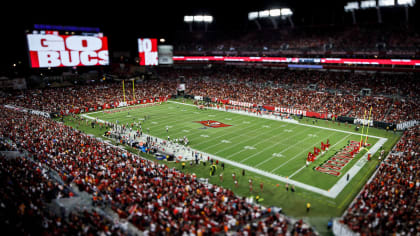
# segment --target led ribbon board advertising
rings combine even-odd
[[[218,56],[173,56],[173,61],[201,61],[208,62],[212,61],[231,62],[254,62],[287,63],[309,63],[332,64],[343,64],[368,65],[401,65],[416,66],[420,66],[420,60],[402,59],[365,59],[327,58],[298,58],[276,57],[240,57]]]

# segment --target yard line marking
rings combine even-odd
[[[333,150],[331,149],[336,146],[336,145],[340,143],[351,135],[352,134],[349,134],[343,138],[329,148],[329,149]],[[307,166],[305,165],[302,166],[302,167],[290,175],[289,178],[291,178],[298,173],[304,168]]]
[[[259,169],[246,165],[227,159],[195,149],[191,149],[191,151],[197,151],[203,154],[203,156],[209,156],[210,158],[218,160],[239,168],[241,168],[252,172],[281,182],[295,185],[295,186],[330,198],[335,199],[346,186],[348,184],[345,178],[341,178],[329,191],[303,183],[284,177]],[[367,161],[367,152],[366,154],[359,159],[359,161],[346,173],[350,173],[352,178],[357,174]],[[380,139],[370,150],[373,156],[379,149],[388,139],[386,138],[378,138]],[[83,114],[80,116],[93,120],[96,118],[86,115],[88,114]],[[99,122],[105,123],[105,121],[98,119]],[[150,137],[156,138],[158,137],[151,136]]]
[[[183,119],[183,116],[179,117],[181,118],[175,120],[171,122],[166,122],[169,120],[171,120],[172,119],[165,117],[166,118],[156,119],[153,120],[163,121],[160,123],[173,124],[177,124],[177,127],[179,128],[172,129],[171,135],[175,136],[180,134],[181,133],[182,135],[182,126],[179,126],[180,122],[182,123],[186,123],[190,121]],[[231,114],[227,113],[222,114],[218,115],[222,118],[225,116],[229,116]],[[245,119],[247,119],[247,117],[240,117],[237,119],[235,119],[235,121],[239,121]],[[150,129],[157,127],[161,126],[159,125],[155,125],[151,126],[146,124]],[[179,120],[184,120],[184,122],[183,122]],[[191,142],[194,139],[190,139]],[[174,131],[178,131],[176,132],[174,134]],[[221,132],[222,130],[221,131],[217,131],[217,132]],[[164,108],[161,109],[164,110]],[[194,134],[193,137],[195,136]],[[177,116],[176,114],[175,116]]]
[[[240,142],[238,143],[234,143],[234,145],[220,150],[214,153],[216,154],[239,145],[240,144],[256,138],[257,137],[264,136],[262,135],[267,135],[267,133],[261,133],[260,135],[249,137],[251,138],[244,139]],[[236,137],[238,137],[242,136],[250,132],[255,132],[255,130],[251,130],[247,132],[242,134],[242,135]],[[240,151],[236,153],[233,154],[235,155],[246,150],[247,149],[244,149]],[[264,139],[257,143],[266,142],[266,140],[265,140]],[[279,127],[278,126],[275,130],[279,129]],[[228,156],[229,157],[232,155]]]
[[[303,153],[307,151],[305,150],[304,150],[300,152],[293,157],[287,160],[286,162],[282,163],[282,164],[271,171],[270,171],[271,173],[277,170],[282,167],[286,164],[292,160],[293,160],[297,157],[301,155]],[[335,133],[332,133],[325,138],[329,138],[330,136],[334,134]],[[319,142],[319,140],[317,140],[317,142],[313,144],[316,145],[316,143],[320,143]],[[311,146],[313,146],[312,144]]]
[[[249,128],[260,125],[259,123],[256,124],[239,130],[243,130],[248,129],[248,132],[246,132],[246,131],[241,134],[234,137],[234,139],[244,136],[251,132],[253,132],[256,130],[249,129]],[[235,131],[227,132],[226,133],[226,134],[212,138],[215,139],[220,138],[238,132],[238,130],[233,130]],[[207,149],[220,145],[220,143],[216,143],[212,145],[206,147]],[[212,139],[208,139],[210,140],[204,142],[200,142],[200,145],[204,144],[202,143],[207,143],[212,141]],[[234,143],[235,147],[237,144],[238,143]],[[227,148],[223,149],[221,150],[227,150],[225,149]],[[241,141],[240,143],[242,143]],[[232,147],[231,145],[230,147]]]
[[[309,138],[305,138],[300,141],[296,143],[281,151],[280,153],[282,153],[290,149],[303,142],[307,140]],[[257,167],[271,160],[276,157],[271,156],[271,157],[268,158],[261,162],[254,166]],[[306,132],[308,130],[302,130],[302,132],[299,132],[295,134],[292,136],[290,137],[293,137],[302,133]],[[240,162],[242,163],[250,158],[254,156],[259,153],[257,153],[247,158]],[[273,145],[270,146],[270,147],[271,148]]]
[[[258,152],[252,155],[251,155],[244,159],[240,161],[242,163],[255,156],[265,151],[270,149],[274,146],[276,146],[280,144],[278,143],[274,143],[274,144],[269,146]],[[288,137],[289,139],[307,131],[307,130],[304,129],[300,132],[296,133],[293,135]],[[299,142],[294,145],[290,146],[284,150],[281,152],[283,152],[293,147],[299,143],[301,142]],[[261,163],[265,162],[269,159],[274,158],[272,157],[270,158],[268,158],[262,162],[256,165],[256,167],[260,165]],[[275,137],[276,137],[280,135],[279,133],[278,135],[272,136]]]
[[[178,119],[173,120],[173,119],[174,118],[169,118],[153,119],[160,121],[160,123],[172,124],[176,124],[178,126],[176,126],[177,128],[172,129],[171,132],[171,136],[175,136],[179,135],[183,133],[182,128],[183,130],[183,126],[178,124],[182,123],[186,123],[191,122],[182,118],[184,117],[182,116]],[[155,127],[159,127],[162,126],[158,124],[156,125],[147,125],[147,124],[145,125],[151,129],[156,130]],[[236,120],[248,119],[245,117],[241,117]],[[226,113],[221,115],[222,117],[224,116],[231,115],[227,113]],[[199,134],[195,133],[196,134],[191,136],[191,137],[195,137],[197,134],[199,137]],[[191,142],[194,139],[190,139],[190,136],[189,138]],[[174,121],[170,122],[168,121],[172,120]],[[220,132],[222,131],[217,131]]]
[[[300,172],[300,171],[306,167],[306,165],[303,166],[289,176],[289,178],[291,178],[296,174]]]
[[[360,133],[358,133],[347,131],[330,128],[312,125],[300,123],[296,121],[297,122],[293,122],[289,120],[280,120],[271,116],[267,115],[256,115],[243,112],[238,112],[226,111],[222,109],[212,108],[207,108],[209,109],[226,112],[229,113],[239,114],[245,116],[257,117],[258,118],[273,120],[277,121],[282,122],[292,123],[297,125],[311,127],[315,128],[329,130],[344,133],[358,135],[360,136]],[[170,103],[175,103],[184,105],[189,106],[193,106],[195,105],[188,104],[184,104],[179,102],[173,101],[167,101]],[[369,137],[380,139],[383,137],[380,137],[372,135],[366,135]]]
[[[348,183],[350,183],[352,178],[356,176],[358,172],[362,169],[367,162],[367,160],[368,152],[366,152],[346,173],[350,175],[350,177],[349,181],[345,180],[347,179],[342,177],[346,176],[344,175],[336,182],[334,186],[330,188],[330,196],[333,198],[337,197],[340,192],[345,188]],[[369,150],[372,156],[379,150],[379,148],[389,139],[385,138],[380,138],[380,140],[373,145]]]
[[[218,139],[225,136],[233,134],[236,132],[240,132],[240,131],[248,129],[255,126],[259,125],[257,121],[256,124],[239,129],[231,131],[227,131],[223,128],[217,128],[220,129],[212,133],[215,134],[222,133],[226,133],[223,135],[213,135],[213,138],[211,138],[204,142],[200,142],[200,146],[201,145],[204,143],[212,142],[213,140]],[[199,137],[199,133],[195,134],[197,135],[192,135],[189,137],[188,137],[191,143]],[[214,146],[212,145],[213,146],[209,146],[206,148]],[[219,144],[214,144],[217,145]],[[238,137],[237,135],[236,137]]]

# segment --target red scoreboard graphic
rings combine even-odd
[[[143,66],[156,65],[158,65],[158,56],[157,39],[155,38],[139,38],[138,41],[139,60],[139,64]]]
[[[107,37],[76,35],[59,35],[58,32],[51,31],[44,34],[27,34],[29,54],[32,68],[64,67],[85,66],[90,66],[109,65],[109,61],[108,42]]]

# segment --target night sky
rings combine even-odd
[[[163,38],[175,35],[179,31],[187,31],[188,27],[183,21],[183,15],[206,13],[214,16],[214,22],[210,25],[209,30],[228,31],[232,29],[245,29],[249,23],[247,19],[248,12],[280,7],[290,7],[294,12],[293,19],[296,25],[311,23],[316,24],[336,24],[342,22],[345,17],[343,9],[346,1],[342,0],[283,0],[279,1],[257,0],[253,3],[249,1],[228,1],[214,0],[189,2],[185,1],[172,1],[168,2],[151,0],[123,1],[86,1],[56,1],[52,2],[36,1],[25,3],[15,1],[9,5],[2,7],[3,13],[1,17],[2,32],[1,37],[2,56],[0,56],[1,66],[1,72],[8,69],[10,65],[20,60],[27,64],[27,58],[25,34],[25,30],[33,28],[33,24],[69,25],[95,27],[99,27],[106,37],[108,35],[110,51],[128,51],[136,48],[136,37],[152,37]],[[420,4],[416,3],[417,10]]]

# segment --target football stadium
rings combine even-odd
[[[1,181],[0,216],[5,235],[316,235],[420,235],[420,229],[420,107],[420,31],[419,4],[414,0],[301,1],[281,0],[239,4],[224,2],[200,3],[137,4],[127,3],[96,6],[92,3],[79,5],[80,18],[67,17],[73,10],[33,4],[28,21],[3,26],[4,31],[12,34],[1,57],[0,84],[0,177]],[[94,10],[110,14],[107,18],[86,16]],[[24,15],[26,11],[18,11],[15,16]]]

